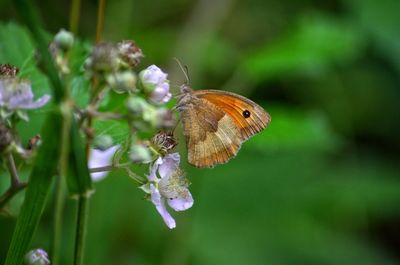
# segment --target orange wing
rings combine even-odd
[[[234,122],[240,130],[243,141],[247,139],[266,128],[269,123],[270,123],[271,119],[270,115],[261,107],[252,101],[235,93],[217,90],[197,90],[192,93],[199,98],[205,99],[215,105],[226,113]]]

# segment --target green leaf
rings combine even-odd
[[[78,126],[75,120],[72,120],[71,128],[70,141],[71,146],[70,150],[69,161],[69,168],[67,178],[67,183],[70,194],[74,197],[83,196],[88,196],[93,192],[92,183],[89,171],[88,166],[85,149],[85,146],[82,141]]]
[[[5,264],[21,264],[25,255],[29,249],[33,237],[46,204],[47,197],[53,181],[53,176],[57,168],[59,157],[59,145],[61,138],[62,116],[58,113],[51,113],[48,117],[42,132],[43,143],[39,148],[36,160],[29,179],[29,183],[19,217],[18,217],[15,230],[12,239]]]

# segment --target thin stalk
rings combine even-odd
[[[7,156],[6,161],[8,169],[10,173],[10,182],[11,186],[18,186],[19,182],[19,178],[17,170],[15,163],[14,157],[13,157],[12,153],[9,153]]]
[[[9,200],[20,191],[26,187],[28,183],[22,182],[20,182],[20,181],[15,163],[14,156],[10,153],[8,154],[7,154],[5,158],[7,167],[10,173],[10,186],[8,190],[3,194],[1,195],[0,200],[0,209],[4,207]]]
[[[62,229],[64,213],[65,191],[65,184],[64,179],[60,176],[58,176],[56,184],[55,197],[56,195],[55,204],[55,209],[53,218],[54,218],[53,234],[52,245],[52,256],[51,260],[53,265],[59,264],[60,251],[61,247]]]
[[[109,171],[113,169],[118,168],[118,167],[111,165],[107,166],[106,166],[94,168],[90,168],[89,171],[92,173],[96,173],[100,172]]]
[[[72,0],[71,7],[70,19],[70,23],[69,28],[70,26],[70,31],[75,35],[77,35],[78,31],[79,22],[80,16],[80,11],[81,1],[79,0]]]
[[[0,200],[0,209],[1,209],[7,204],[9,200],[13,197],[20,191],[27,187],[27,183],[23,182],[24,183],[20,183],[16,186],[10,186],[8,190],[3,194],[1,195]]]
[[[74,258],[74,265],[82,265],[84,260],[84,250],[86,234],[86,224],[87,220],[88,212],[89,199],[85,196],[81,195],[78,200],[77,224],[76,230]]]
[[[104,27],[105,8],[105,0],[99,0],[99,3],[97,16],[96,35],[96,43],[98,43],[100,42],[102,38],[102,34]]]

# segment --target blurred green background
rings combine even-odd
[[[184,213],[173,213],[177,220],[177,228],[171,231],[167,228],[151,203],[143,199],[143,192],[122,172],[117,172],[95,185],[96,191],[91,199],[86,259],[86,264],[223,264],[328,265],[360,264],[367,265],[400,264],[400,168],[398,151],[400,147],[400,0],[267,1],[199,0],[141,1],[107,1],[104,39],[112,41],[134,39],[146,55],[140,67],[155,63],[166,70],[175,88],[184,82],[184,75],[173,60],[175,56],[190,69],[191,86],[197,89],[225,89],[245,95],[262,105],[273,117],[268,129],[246,142],[235,159],[213,169],[198,169],[186,166],[196,204]],[[31,40],[10,1],[0,1],[0,63],[11,63],[25,68],[23,76],[31,79],[37,95],[48,92],[48,83],[33,65]],[[70,1],[35,1],[47,32],[54,34],[61,28],[68,28]],[[18,210],[23,198],[22,193],[10,203],[9,213],[0,216],[0,263],[4,262]],[[72,264],[76,201],[67,199],[65,213],[62,264]],[[83,1],[79,31],[80,41],[93,42],[95,33],[97,1]],[[31,248],[50,248],[53,200],[52,196]],[[23,141],[38,133],[46,110],[31,114],[32,122],[21,126]],[[8,177],[3,167],[0,177],[0,192],[7,189]]]

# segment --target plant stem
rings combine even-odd
[[[53,230],[52,253],[52,264],[58,265],[59,261],[62,232],[64,205],[65,194],[64,193],[64,182],[67,176],[68,170],[69,157],[70,149],[70,135],[72,114],[72,104],[69,100],[69,91],[70,90],[66,89],[66,96],[67,100],[62,103],[61,107],[63,118],[62,128],[61,135],[61,142],[59,168],[59,173],[56,184],[55,197],[54,224]]]
[[[81,1],[79,0],[72,0],[71,6],[70,21],[70,30],[75,36],[78,32],[79,21],[80,15],[80,11]]]
[[[20,191],[27,187],[27,183],[23,182],[24,183],[20,183],[16,186],[10,186],[8,190],[0,197],[0,209],[1,209],[6,205],[8,201]]]
[[[116,166],[110,165],[108,166],[106,166],[94,168],[90,168],[89,171],[92,173],[96,173],[100,172],[109,171],[115,168],[117,168]]]
[[[59,264],[60,249],[61,247],[62,230],[64,210],[65,192],[64,194],[65,184],[64,179],[60,174],[57,179],[56,186],[55,194],[56,198],[55,200],[54,221],[53,233],[52,250],[52,256],[51,260],[53,265]]]
[[[10,186],[8,190],[0,197],[0,209],[4,207],[9,200],[20,191],[26,187],[28,183],[22,182],[20,182],[18,174],[13,155],[10,153],[6,155],[6,161],[7,167],[10,173]]]
[[[19,178],[13,155],[10,153],[8,154],[7,155],[6,160],[7,166],[9,170],[10,174],[10,180],[11,186],[18,186],[19,182]]]
[[[77,224],[76,230],[76,234],[75,238],[76,240],[75,244],[74,261],[74,265],[81,265],[85,263],[83,263],[84,257],[84,250],[86,234],[86,224],[88,213],[88,209],[89,199],[84,195],[80,195],[78,201]]]
[[[100,42],[102,38],[102,34],[104,27],[105,8],[105,0],[99,0],[99,3],[97,17],[96,36],[96,43],[98,43]]]

